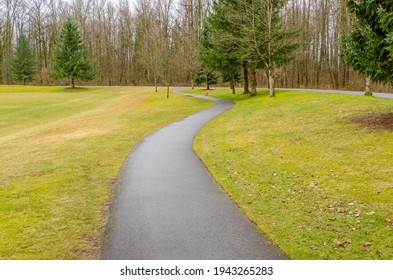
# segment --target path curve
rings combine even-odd
[[[111,219],[107,237],[107,243],[104,247],[103,259],[269,259],[288,259],[266,239],[223,192],[192,149],[194,139],[200,129],[209,121],[231,108],[234,104],[230,102],[209,97],[185,94],[183,95],[212,100],[217,104],[211,108],[174,123],[145,138],[133,151],[127,160],[120,176],[120,187],[114,207],[114,214]],[[179,89],[174,92],[181,94]]]

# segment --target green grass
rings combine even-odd
[[[227,193],[243,210],[286,254],[295,259],[393,259],[393,132],[367,128],[351,122],[352,118],[367,114],[393,111],[393,100],[364,97],[292,91],[278,91],[277,98],[269,98],[266,90],[253,99],[243,95],[233,95],[227,90],[212,90],[210,95],[236,101],[235,108],[217,118],[201,131],[194,147],[211,172]],[[195,94],[204,90],[190,90]]]
[[[53,87],[45,86],[16,86],[0,85],[0,92],[7,93],[18,93],[29,92],[29,93],[33,92],[37,93],[58,92],[88,92],[93,91],[100,90],[100,87],[79,87],[73,88],[69,87],[51,86]]]
[[[148,134],[167,124],[210,106],[210,102],[172,95],[170,99],[166,99],[166,92],[156,93],[150,88],[90,88],[71,90],[53,87],[0,87],[0,187],[0,259],[94,259],[99,257],[112,189],[124,160],[134,145]]]

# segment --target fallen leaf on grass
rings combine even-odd
[[[333,242],[337,247],[344,247],[344,243],[337,239],[334,239]]]

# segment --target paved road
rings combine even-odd
[[[121,176],[120,190],[118,194],[107,242],[103,254],[103,259],[287,259],[281,252],[270,243],[225,195],[193,151],[192,146],[197,132],[209,121],[232,107],[233,103],[208,97],[197,96],[215,101],[216,106],[168,126],[144,139],[134,150],[124,166]]]
[[[334,94],[346,94],[351,95],[364,96],[365,92],[363,91],[355,91],[337,90],[333,90],[313,89],[308,89],[290,88],[278,88],[281,90],[286,90],[303,91],[316,92]],[[382,98],[393,99],[393,94],[376,92],[373,92],[373,96],[376,97]]]

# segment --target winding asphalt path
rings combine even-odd
[[[216,102],[216,106],[191,116],[181,121],[172,124],[147,137],[135,148],[124,166],[121,176],[120,188],[114,208],[114,215],[111,220],[107,243],[102,254],[104,259],[229,259],[287,259],[282,253],[268,241],[228,198],[223,192],[191,148],[198,131],[209,121],[232,107],[234,103],[203,96],[195,96]]]

